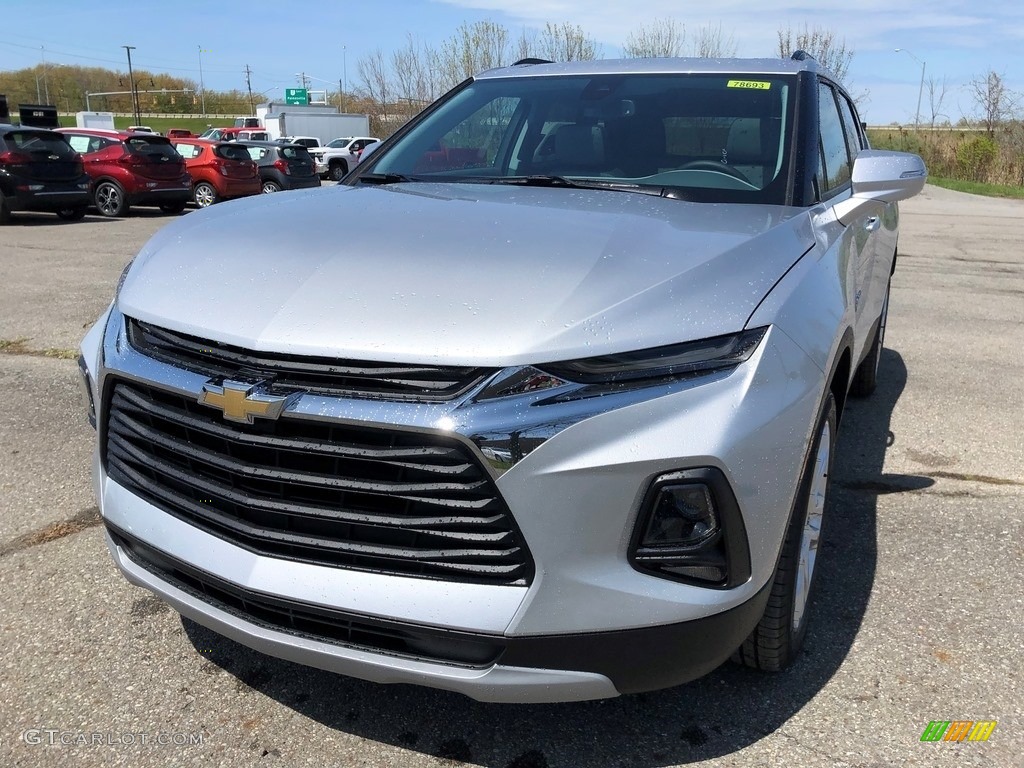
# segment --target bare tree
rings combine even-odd
[[[944,75],[940,82],[933,76],[926,80],[924,86],[928,100],[928,106],[930,113],[930,127],[934,128],[939,117],[949,117],[942,112],[943,104],[948,94],[948,80]]]
[[[692,55],[701,58],[725,58],[734,57],[737,53],[738,45],[732,32],[726,35],[720,23],[716,26],[706,25],[699,28],[690,48]]]
[[[674,57],[682,55],[685,41],[685,25],[671,18],[655,19],[649,24],[638,27],[627,35],[623,51],[624,58]]]
[[[545,27],[535,39],[532,46],[528,46],[526,56],[534,56],[555,61],[583,61],[597,59],[600,54],[600,46],[594,38],[588,37],[581,26],[564,22],[560,24],[547,23]],[[521,51],[525,34],[520,43]]]
[[[778,55],[782,58],[790,58],[795,51],[802,50],[813,56],[820,64],[831,72],[847,88],[846,77],[850,63],[854,55],[854,51],[848,48],[844,37],[840,40],[832,30],[815,26],[811,29],[805,25],[803,30],[794,30],[791,26],[778,30]]]
[[[364,93],[374,105],[381,120],[385,125],[389,122],[388,117],[388,101],[393,98],[391,78],[382,51],[378,48],[372,53],[362,57],[358,61],[358,71]]]
[[[395,96],[407,114],[412,115],[425,105],[437,98],[439,89],[437,79],[437,69],[434,65],[436,56],[435,52],[409,34],[403,47],[393,52],[391,56],[391,68],[393,75]]]
[[[986,74],[975,77],[968,85],[969,92],[976,108],[980,120],[990,135],[1002,123],[1009,119],[1013,114],[1020,96],[1010,90],[1005,83],[1005,76],[990,69]]]
[[[437,55],[436,63],[442,88],[446,90],[478,72],[510,63],[510,46],[508,29],[494,21],[480,21],[472,24],[462,24],[453,36],[443,43]]]

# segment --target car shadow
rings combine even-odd
[[[15,212],[3,227],[20,226],[67,226],[87,224],[114,224],[131,218],[161,218],[170,220],[190,210],[196,210],[191,204],[180,214],[165,213],[157,208],[140,207],[132,208],[126,216],[120,217],[105,217],[91,210],[82,219],[75,221],[66,221],[61,219],[54,214],[38,212]]]
[[[550,765],[595,766],[664,766],[697,761],[734,753],[780,728],[824,687],[846,658],[859,631],[872,589],[877,562],[876,527],[877,495],[925,488],[935,481],[925,477],[886,475],[883,470],[886,451],[894,440],[889,421],[907,381],[907,370],[899,353],[886,349],[881,357],[879,386],[872,398],[847,402],[833,468],[833,480],[817,585],[805,650],[791,668],[782,674],[761,674],[727,663],[704,678],[673,689],[594,702],[542,705],[503,705],[479,703],[457,694],[412,686],[384,686],[335,675],[261,655],[184,619],[187,637],[205,657],[238,679],[239,691],[249,687],[334,730],[443,758],[502,768],[543,768]],[[287,756],[287,743],[272,746]]]

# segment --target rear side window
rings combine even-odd
[[[217,156],[225,159],[248,162],[252,162],[248,150],[243,146],[229,144],[216,146],[214,151]]]
[[[7,149],[27,153],[38,159],[47,158],[52,155],[61,160],[75,160],[76,153],[69,143],[59,134],[42,131],[11,131],[4,136]]]
[[[836,190],[851,179],[851,164],[843,126],[838,109],[833,89],[827,83],[819,83],[819,118],[821,159],[822,163],[821,182],[821,193],[823,197]]]
[[[265,147],[247,147],[247,151],[250,157],[253,161],[257,161],[265,157],[268,151]]]
[[[199,156],[202,150],[200,146],[193,144],[180,143],[175,146],[177,151],[184,159],[191,159]]]
[[[841,117],[843,122],[845,132],[851,161],[855,159],[864,145],[858,126],[852,106],[848,100],[841,93],[838,98]]]

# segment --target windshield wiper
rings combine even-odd
[[[489,177],[478,179],[480,183],[546,187],[560,187],[584,189],[601,189],[613,191],[631,192],[654,196],[664,196],[664,187],[603,180],[570,178],[558,175],[527,175],[529,176]],[[465,181],[478,181],[475,179],[465,179]]]
[[[402,174],[394,173],[374,173],[370,172],[357,177],[357,180],[362,183],[381,185],[416,181],[417,179]]]

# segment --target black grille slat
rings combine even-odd
[[[157,506],[198,527],[260,554],[316,563],[404,575],[503,584],[528,584],[532,567],[525,546],[491,479],[471,451],[453,439],[433,434],[329,423],[284,416],[277,420],[237,426],[222,420],[219,412],[186,396],[121,380],[113,386],[109,402],[104,456],[109,476]]]
[[[108,525],[108,530],[113,540],[134,562],[178,589],[228,613],[265,627],[312,639],[411,658],[481,668],[495,662],[505,647],[499,638],[421,627],[348,614],[340,611],[272,596],[248,590],[190,566],[150,547],[126,533]]]
[[[255,379],[271,379],[280,390],[299,390],[334,396],[381,397],[427,401],[442,401],[458,397],[493,373],[494,369],[464,366],[431,366],[344,360],[282,353],[255,352],[179,333],[127,318],[128,340],[134,348],[150,357],[211,377]]]

